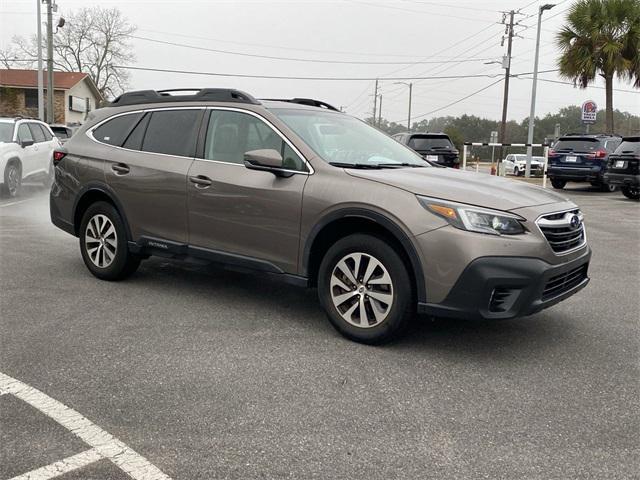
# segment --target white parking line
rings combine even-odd
[[[98,461],[103,458],[95,449],[91,449],[64,459],[21,475],[14,477],[9,480],[47,480],[86,466]]]
[[[140,455],[119,440],[97,426],[74,410],[34,388],[0,372],[0,391],[14,395],[40,411],[77,436],[90,446],[101,457],[107,458],[135,480],[172,480],[168,476]]]

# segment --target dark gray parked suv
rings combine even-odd
[[[334,327],[349,338],[366,343],[380,343],[394,337],[417,313],[450,317],[501,319],[532,314],[572,295],[587,284],[590,255],[582,215],[576,205],[553,192],[511,180],[430,166],[416,153],[370,126],[319,101],[304,99],[259,101],[244,92],[222,89],[203,89],[194,94],[174,96],[166,92],[144,91],[124,94],[107,107],[91,112],[85,125],[54,155],[55,181],[51,191],[51,217],[54,224],[78,238],[84,263],[96,277],[107,280],[123,279],[135,271],[141,260],[153,255],[182,259],[203,259],[272,276],[298,286],[317,286],[320,301]]]

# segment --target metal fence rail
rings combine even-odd
[[[472,146],[487,147],[540,147],[544,149],[544,159],[545,157],[543,172],[543,182],[542,187],[546,189],[547,177],[548,151],[549,151],[550,144],[544,143],[504,143],[482,142],[463,142],[463,170],[466,170],[468,147]],[[498,165],[497,174],[500,175],[499,167],[502,162],[502,159],[498,159],[497,163]],[[476,161],[476,172],[479,172],[479,163]]]

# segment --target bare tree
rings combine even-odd
[[[67,14],[65,26],[54,35],[54,65],[57,70],[81,72],[89,74],[104,97],[112,97],[123,91],[128,84],[129,74],[127,70],[119,67],[131,64],[135,59],[129,37],[136,31],[136,27],[129,23],[118,8],[87,7]],[[34,68],[37,55],[37,40],[35,36],[28,40],[21,37],[14,37],[10,47],[0,52],[0,62],[7,68]],[[46,51],[46,45],[42,48]]]

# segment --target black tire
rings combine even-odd
[[[400,255],[382,238],[366,234],[354,234],[337,241],[326,253],[320,265],[318,277],[318,292],[320,301],[330,321],[337,331],[350,340],[367,344],[381,344],[391,341],[402,332],[414,315],[414,290],[408,270]],[[391,282],[391,288],[381,285],[347,285],[352,289],[352,297],[339,306],[334,305],[333,294],[351,293],[349,290],[331,285],[334,271],[339,272],[337,266],[346,256],[359,253],[364,254],[359,271],[363,277],[370,263],[377,260],[387,272]],[[343,308],[348,311],[353,304],[364,305],[365,316],[370,319],[367,327],[356,326],[345,319],[338,308]],[[369,295],[392,292],[390,304],[380,303]],[[373,309],[384,310],[386,305],[386,316],[379,321]],[[375,277],[372,273],[369,278],[377,281],[384,276]],[[362,323],[359,306],[358,311],[358,321]],[[383,270],[376,270],[379,274]],[[379,289],[385,289],[382,293]],[[345,282],[348,277],[344,276]],[[351,313],[350,318],[354,321]]]
[[[20,195],[22,183],[22,175],[21,164],[14,160],[9,162],[5,168],[2,187],[2,195],[7,197],[14,198]]]
[[[624,196],[630,199],[635,200],[640,200],[640,187],[636,186],[622,186],[621,190]]]
[[[609,184],[603,183],[599,185],[600,190],[603,192],[607,192],[611,193],[616,191],[618,186]]]
[[[520,172],[518,168],[519,167],[514,167],[513,175],[517,177],[518,176],[520,176]]]
[[[136,271],[140,263],[140,258],[134,255],[129,251],[127,234],[123,220],[114,206],[109,203],[101,201],[90,205],[83,215],[79,232],[81,253],[85,264],[91,273],[99,279],[112,281],[125,279]],[[106,224],[107,228],[102,227],[102,232],[97,235],[103,238],[103,242],[88,239],[93,234],[88,229],[90,221],[94,220],[90,228],[95,229],[96,223],[104,218],[109,220],[115,231],[115,236],[107,234],[110,226]],[[103,248],[102,256],[97,252],[97,263],[89,256],[96,254],[89,251],[99,245]],[[108,252],[114,252],[107,265],[108,255],[105,251],[109,248]],[[99,265],[101,257],[104,261],[103,266]],[[115,245],[115,249],[111,248]]]
[[[554,189],[563,189],[566,185],[567,182],[564,180],[552,179],[551,182]]]

